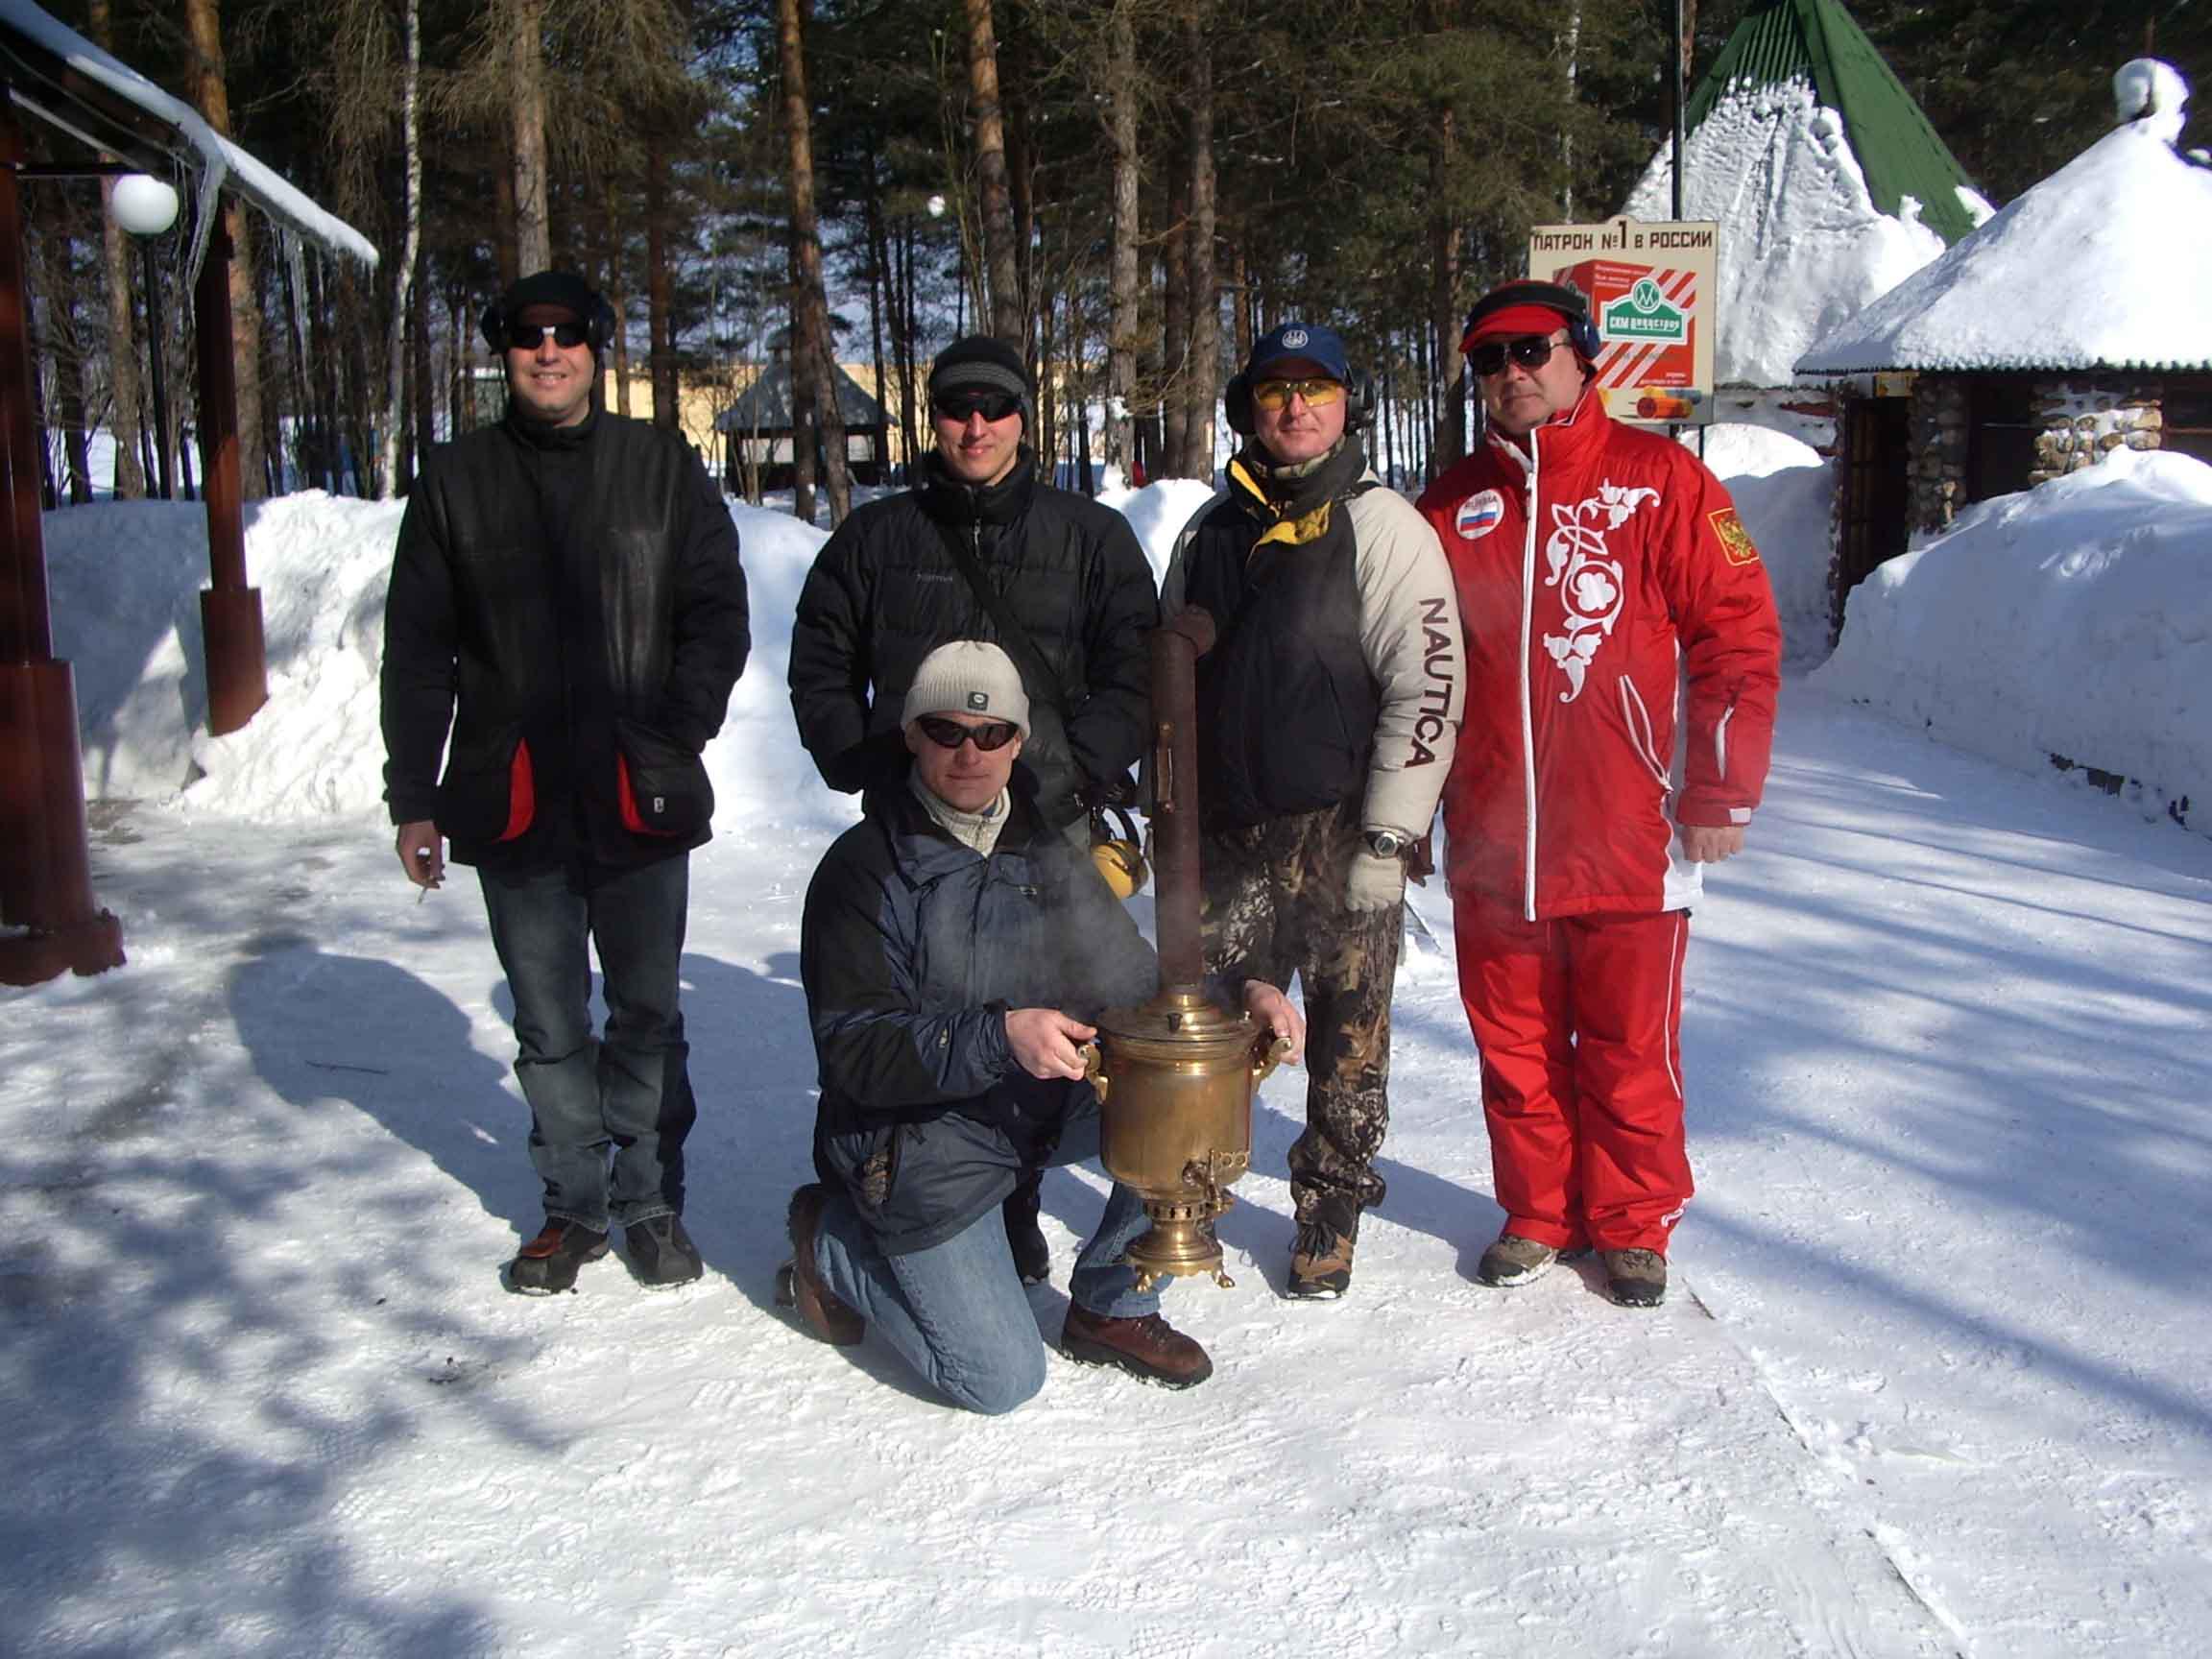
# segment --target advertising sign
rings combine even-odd
[[[1627,421],[1705,423],[1713,419],[1713,318],[1718,226],[1716,222],[1643,222],[1622,218],[1601,224],[1540,226],[1531,229],[1528,263],[1530,276],[1577,286],[1588,299],[1603,348],[1596,361],[1596,379],[1609,414]]]

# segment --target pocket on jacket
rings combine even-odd
[[[455,841],[479,844],[514,841],[528,831],[536,818],[534,761],[517,723],[504,728],[491,737],[454,748],[440,786],[438,821],[441,831]]]
[[[688,837],[701,832],[710,820],[714,805],[712,789],[700,757],[653,728],[618,715],[615,721],[618,808],[623,827],[634,833],[661,837]]]

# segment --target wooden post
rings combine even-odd
[[[262,612],[258,590],[248,586],[244,544],[233,334],[228,287],[229,239],[222,219],[217,220],[194,291],[195,327],[198,356],[201,440],[211,587],[201,594],[210,734],[221,735],[242,729],[268,700]]]
[[[53,657],[33,422],[21,217],[16,172],[24,152],[12,106],[0,98],[0,467],[9,498],[0,525],[0,923],[22,931],[0,934],[0,983],[33,985],[69,970],[88,974],[123,964],[121,929],[114,916],[96,907],[91,893],[79,733],[71,667]]]

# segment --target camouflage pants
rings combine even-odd
[[[1262,979],[1286,990],[1293,972],[1302,981],[1309,1028],[1307,1126],[1287,1154],[1296,1217],[1301,1224],[1322,1223],[1356,1238],[1359,1212],[1382,1202],[1386,1188],[1372,1166],[1386,1133],[1391,998],[1404,924],[1400,910],[1352,911],[1344,903],[1345,874],[1360,843],[1360,805],[1358,801],[1204,837],[1204,930],[1208,971],[1241,979]]]

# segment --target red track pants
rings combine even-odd
[[[1507,1214],[1506,1231],[1556,1248],[1664,1249],[1694,1188],[1684,1143],[1679,1029],[1688,913],[1601,914],[1528,924],[1516,913],[1469,894],[1454,895],[1460,992],[1481,1057],[1482,1091],[1498,1202]]]

